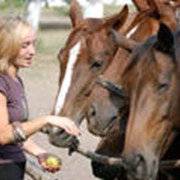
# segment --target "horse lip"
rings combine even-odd
[[[67,133],[65,130],[56,128],[57,127],[52,127],[54,128],[54,132],[50,132],[50,139],[49,137],[51,144],[52,144],[58,147],[69,147],[69,146],[71,143],[74,136]],[[75,119],[74,121],[77,126],[81,126],[80,125],[84,118],[84,116],[80,116],[77,120],[77,118],[72,118],[70,119]]]
[[[50,141],[52,144],[58,147],[68,147],[71,142],[71,141],[73,137],[73,136],[69,134],[64,131],[65,132],[60,132],[62,133],[58,134],[51,136]]]

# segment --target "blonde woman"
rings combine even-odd
[[[76,126],[71,120],[64,117],[52,116],[49,115],[37,118],[33,120],[28,121],[28,111],[26,99],[22,80],[19,75],[19,70],[22,68],[28,68],[31,66],[35,52],[35,46],[36,36],[35,32],[31,26],[25,21],[19,17],[10,17],[6,18],[0,19],[0,180],[23,180],[25,171],[26,158],[23,151],[26,151],[33,155],[37,157],[41,166],[46,170],[50,172],[56,172],[61,167],[54,167],[47,163],[46,159],[48,158],[48,152],[44,149],[36,144],[28,137],[38,131],[42,128],[47,125],[52,125],[57,127],[62,128],[67,132],[75,136],[79,134],[79,130]]]

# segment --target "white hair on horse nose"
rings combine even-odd
[[[65,101],[66,97],[67,94],[71,84],[72,78],[73,70],[75,63],[77,60],[79,52],[80,52],[81,43],[80,41],[74,45],[71,49],[69,55],[69,57],[67,67],[65,73],[64,78],[62,82],[61,88],[59,92],[55,108],[55,114],[58,115],[61,111]]]

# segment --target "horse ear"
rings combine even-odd
[[[156,45],[157,49],[165,53],[169,53],[168,54],[173,52],[174,46],[174,37],[171,31],[166,25],[161,23],[160,26],[157,36],[157,41]]]
[[[135,6],[138,11],[143,11],[149,8],[149,7],[146,1],[144,0],[132,0],[132,2],[133,2]]]
[[[120,47],[127,50],[127,51],[132,52],[134,48],[138,46],[139,44],[139,43],[131,39],[129,39],[122,35],[116,31],[115,30],[111,30],[112,33],[114,37],[114,39],[118,45]]]
[[[110,27],[118,31],[119,31],[119,30],[124,24],[125,23],[129,13],[129,10],[127,5],[125,5],[122,10],[118,13],[114,15],[107,17],[103,19],[105,22],[103,26]]]
[[[78,0],[72,0],[71,5],[70,3],[70,8],[69,15],[71,19],[72,26],[75,27],[82,22],[83,18],[82,10],[81,9],[80,4],[76,1]]]

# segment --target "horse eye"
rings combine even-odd
[[[100,61],[95,61],[91,64],[90,68],[94,70],[99,70],[101,68],[102,64],[102,62]]]
[[[168,83],[163,83],[159,84],[157,89],[158,91],[163,92],[167,91],[169,86]]]

